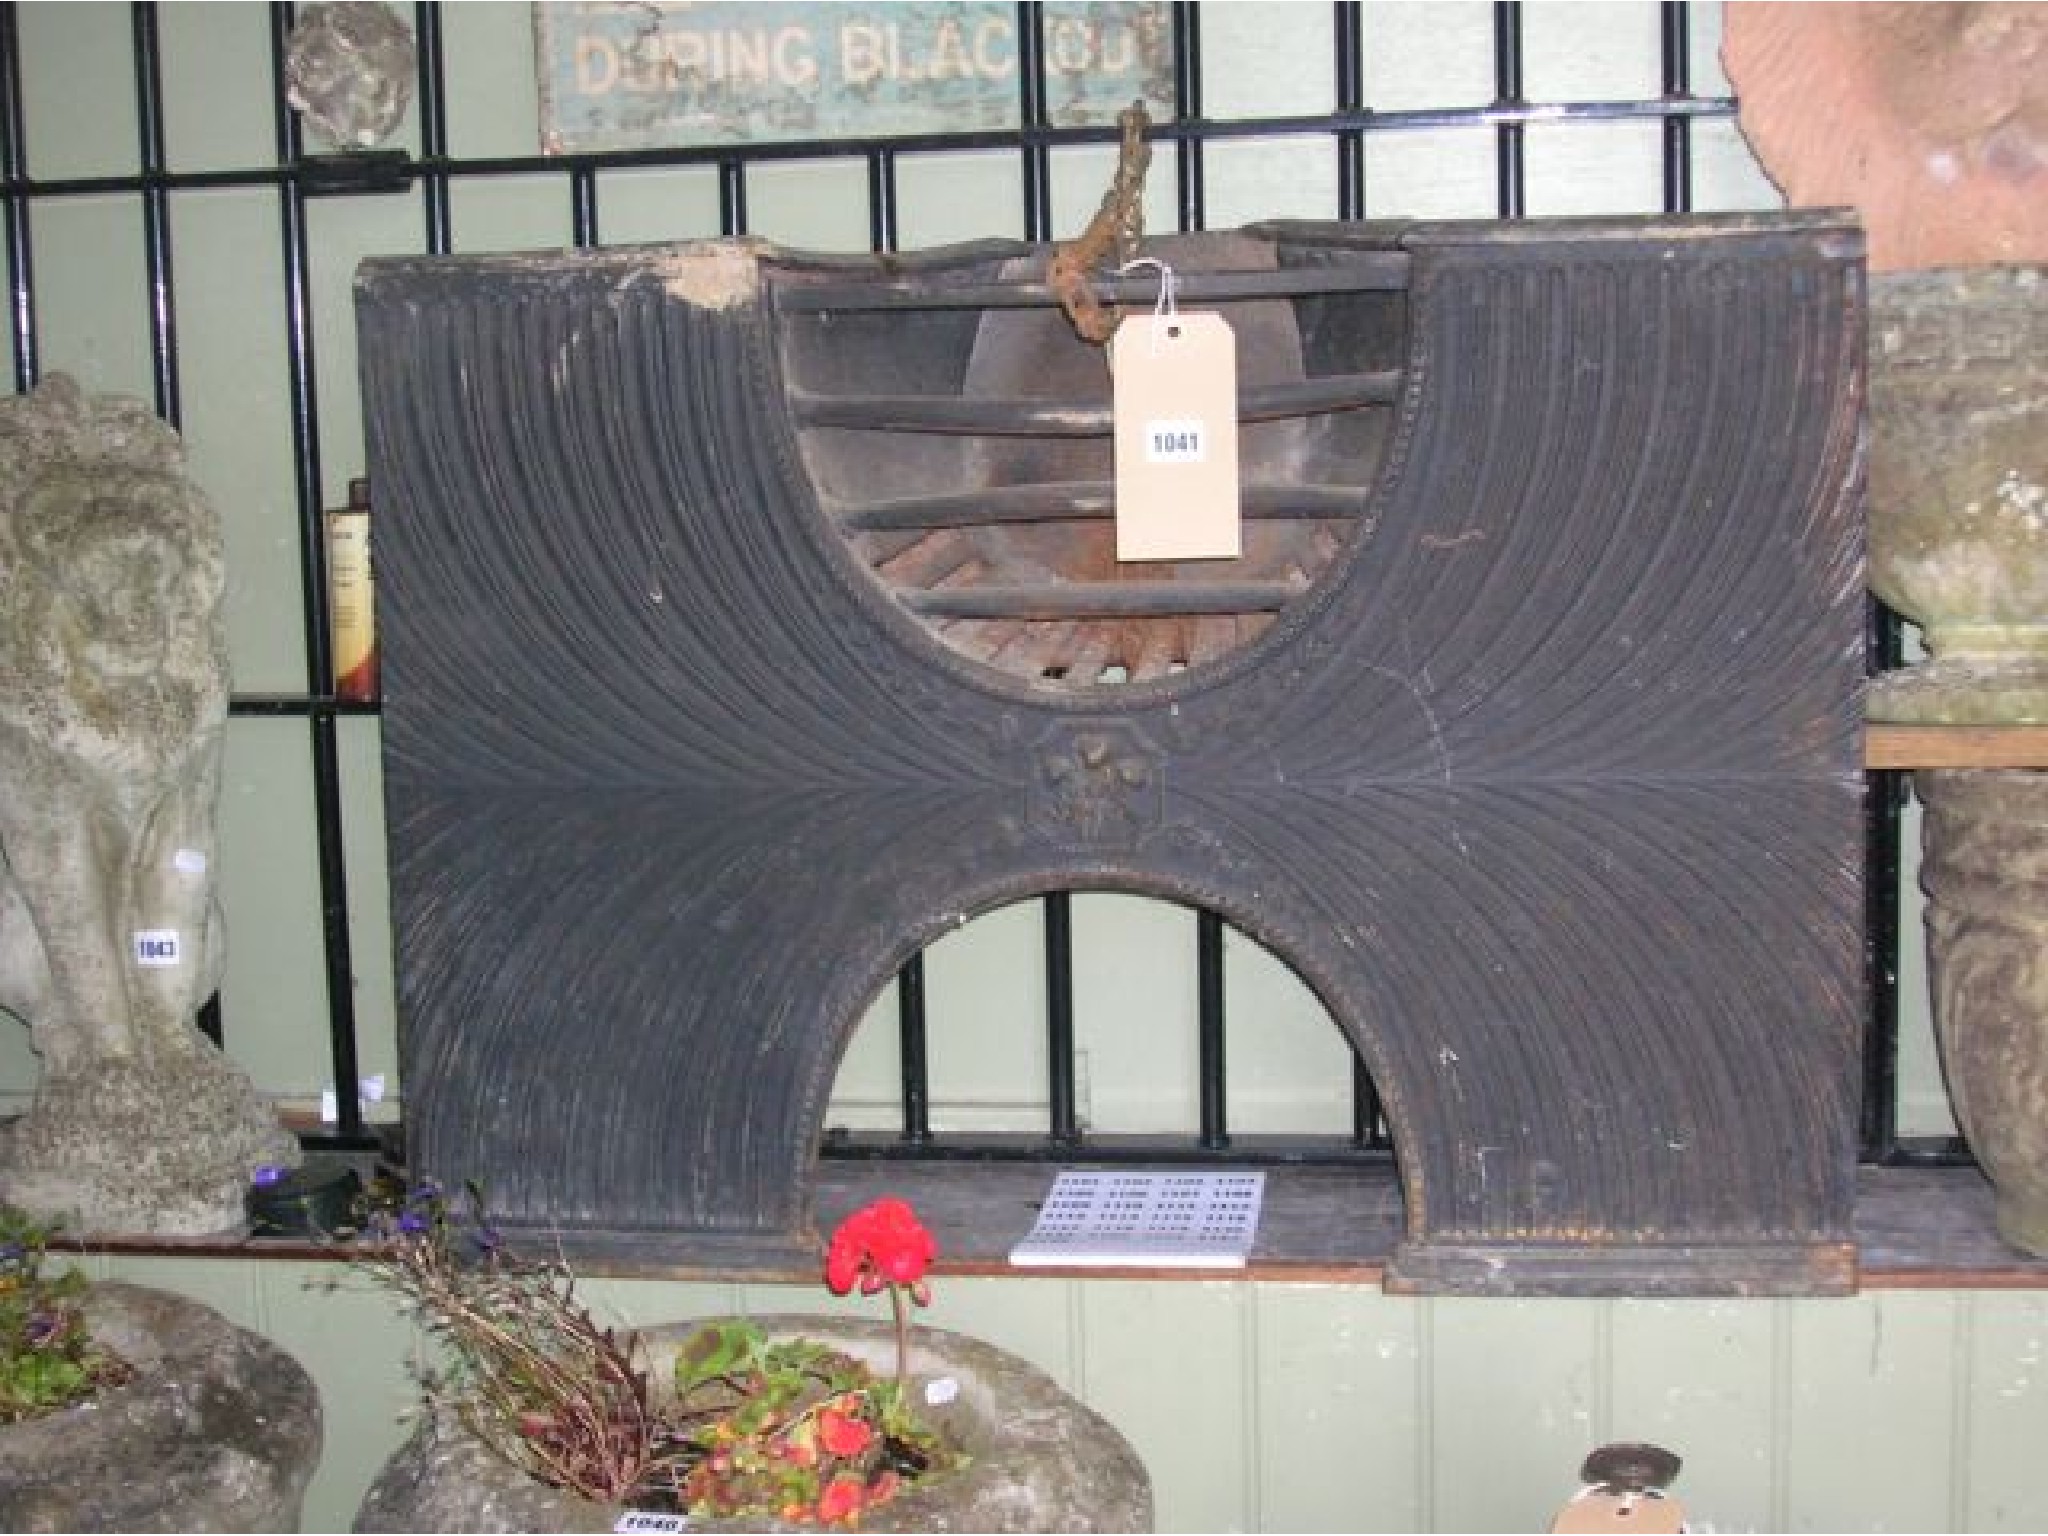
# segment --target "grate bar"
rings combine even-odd
[[[925,617],[963,619],[1029,619],[1048,620],[1188,616],[1277,612],[1306,587],[1287,581],[1216,583],[1158,581],[1069,583],[899,590],[894,595],[908,608]]]
[[[332,671],[314,345],[305,190],[290,181],[279,192],[280,232],[287,310],[286,332],[295,479],[300,531],[308,694],[319,699],[332,695]],[[315,829],[332,1070],[337,1114],[335,1140],[345,1146],[367,1140],[356,1088],[359,1076],[345,849],[343,845],[339,762],[335,714],[317,710],[307,715],[314,795]],[[295,165],[301,157],[300,127],[286,100],[285,59],[293,7],[271,6],[271,61],[277,154],[281,164]]]
[[[1496,106],[1506,113],[1526,105],[1523,92],[1521,6],[1518,0],[1497,0],[1494,6]],[[1497,191],[1498,214],[1505,219],[1520,219],[1526,214],[1526,169],[1523,121],[1504,118],[1496,127]]]
[[[902,1111],[902,1140],[912,1146],[925,1146],[931,1141],[928,1042],[924,963],[922,954],[914,956],[899,971],[897,986],[900,1091]]]
[[[981,399],[933,395],[872,395],[822,396],[791,390],[788,395],[796,422],[803,427],[985,436],[1071,438],[1108,437],[1113,422],[1109,405],[1030,399]],[[1240,422],[1263,422],[1390,404],[1397,398],[1403,378],[1398,370],[1344,375],[1240,390],[1238,414]]]
[[[1231,1146],[1227,1125],[1227,1098],[1224,967],[1224,923],[1218,914],[1205,908],[1197,913],[1197,948],[1199,1144],[1204,1150],[1221,1151]]]
[[[1082,1140],[1077,1107],[1071,897],[1067,892],[1052,892],[1043,899],[1043,938],[1046,1000],[1050,1140],[1055,1147],[1069,1147]]]
[[[33,248],[18,18],[15,4],[0,6],[0,172],[5,174],[5,231],[9,270],[9,300],[16,391],[24,394],[33,388],[39,377],[33,271]]]
[[[911,497],[858,507],[838,513],[839,526],[854,532],[913,531],[1026,523],[1103,521],[1114,517],[1114,482],[1092,481],[997,487],[975,493]],[[1242,487],[1240,512],[1249,520],[1335,521],[1356,519],[1364,510],[1364,495],[1355,487],[1294,483],[1251,482]]]
[[[852,312],[891,310],[1057,308],[1062,301],[1049,284],[1025,281],[967,284],[896,278],[885,282],[833,282],[786,286],[777,292],[777,307],[785,313]],[[1175,294],[1182,303],[1216,303],[1374,291],[1403,291],[1408,287],[1409,259],[1404,252],[1349,255],[1342,264],[1260,272],[1176,275]],[[1101,300],[1129,306],[1152,305],[1160,293],[1157,279],[1149,277],[1099,279],[1092,287]]]

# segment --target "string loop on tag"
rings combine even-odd
[[[1177,277],[1172,267],[1164,261],[1150,257],[1139,257],[1125,262],[1115,269],[1116,275],[1124,276],[1140,268],[1154,268],[1160,275],[1160,286],[1153,313],[1152,343],[1156,349],[1160,324],[1177,318]],[[1167,333],[1173,337],[1179,334],[1176,326]]]

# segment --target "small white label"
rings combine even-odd
[[[928,1406],[943,1406],[952,1402],[958,1397],[960,1388],[957,1379],[950,1377],[940,1377],[929,1381],[926,1385],[924,1395]]]
[[[207,868],[207,857],[202,851],[190,849],[179,849],[173,854],[172,862],[174,869],[180,873],[188,875],[203,874]]]
[[[1206,460],[1206,436],[1203,422],[1196,420],[1155,420],[1146,422],[1143,430],[1147,462],[1155,463],[1200,463]]]
[[[137,965],[148,968],[175,967],[181,963],[180,933],[176,930],[139,930],[133,934],[134,954]]]
[[[680,1514],[652,1511],[628,1510],[621,1513],[612,1529],[616,1533],[654,1533],[658,1536],[686,1531],[689,1527],[686,1518]]]

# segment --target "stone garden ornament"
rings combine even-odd
[[[417,55],[412,30],[387,6],[372,0],[340,0],[310,7],[290,33],[286,51],[287,101],[316,137],[345,152],[372,149],[383,143],[398,127],[412,98]]]
[[[258,1165],[296,1162],[298,1150],[246,1077],[194,1025],[222,970],[223,938],[216,898],[215,818],[229,686],[222,616],[223,556],[217,513],[186,474],[181,441],[139,401],[92,396],[59,375],[27,395],[0,401],[0,885],[0,1005],[28,1025],[43,1071],[32,1108],[0,1134],[0,1198],[80,1231],[199,1235],[240,1226],[249,1178]]]

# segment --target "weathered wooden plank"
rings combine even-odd
[[[1872,770],[2048,768],[2048,725],[1912,725],[1872,723],[1865,728],[1865,764]]]

